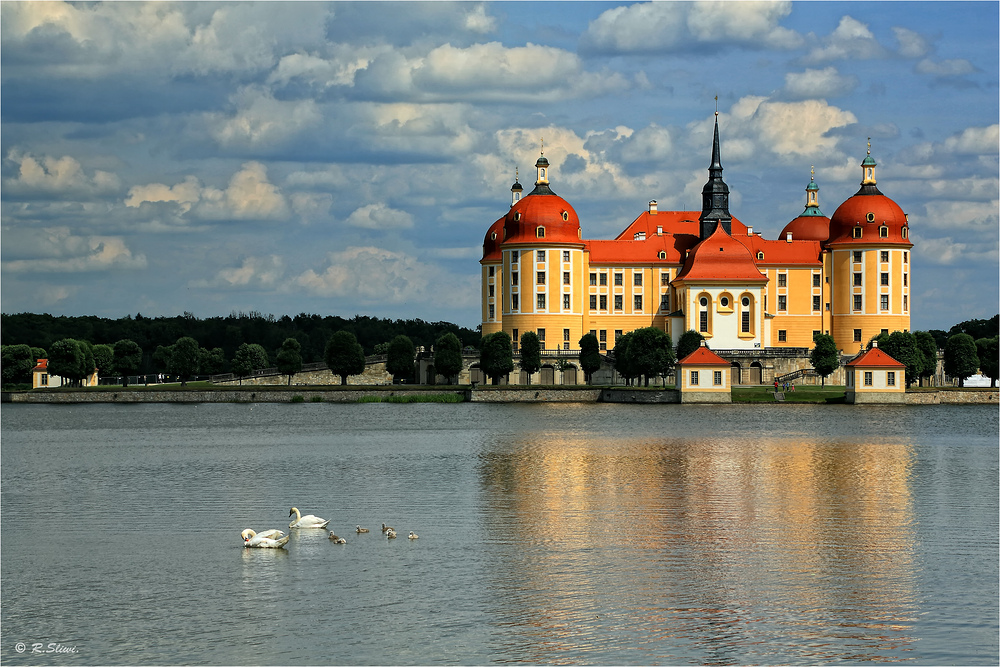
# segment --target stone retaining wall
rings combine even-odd
[[[666,390],[653,392],[649,391],[636,391],[626,388],[619,389],[605,389],[601,391],[600,396],[601,402],[613,403],[642,403],[646,404],[665,403],[680,403],[680,392],[673,390]]]
[[[379,390],[366,389],[348,390],[304,390],[300,392],[262,389],[258,391],[235,390],[231,391],[125,391],[119,392],[101,391],[4,393],[4,402],[65,404],[74,403],[289,403],[298,395],[306,402],[354,403],[365,397],[377,396],[381,397],[417,395],[464,395],[463,391],[447,390],[440,391],[387,389]]]
[[[576,387],[563,389],[541,388],[537,389],[525,388],[501,388],[471,389],[466,391],[467,400],[472,402],[493,403],[509,403],[513,402],[524,403],[547,402],[578,402],[597,403],[602,390],[596,388]]]

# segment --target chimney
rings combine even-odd
[[[748,226],[747,229],[747,236],[753,236],[753,228],[752,226]]]
[[[659,236],[663,234],[663,230],[662,226],[657,226],[657,235]]]
[[[786,235],[786,242],[791,243],[793,239],[792,236],[792,232],[787,232]]]
[[[657,214],[657,201],[652,199],[649,203],[649,215],[653,215]]]

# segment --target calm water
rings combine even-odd
[[[2,632],[0,658],[4,664],[754,664],[880,663],[997,665],[998,655],[998,412],[995,407],[705,406],[538,405],[225,405],[4,406],[2,412]],[[325,517],[348,545],[332,545],[323,530],[294,531],[286,550],[243,549],[240,530],[287,529],[290,506]],[[386,541],[378,529],[383,521],[399,529],[401,538]],[[374,532],[355,535],[359,522]]]

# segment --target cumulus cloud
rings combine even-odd
[[[369,229],[404,229],[413,227],[413,216],[406,212],[392,208],[384,203],[380,202],[360,207],[349,215],[346,221],[350,226]]]
[[[257,86],[250,86],[242,89],[233,97],[238,109],[232,117],[215,114],[209,117],[213,136],[224,147],[266,147],[278,145],[297,135],[310,130],[315,130],[323,118],[315,101],[311,99],[284,101],[275,99],[269,91]]]
[[[791,11],[791,2],[706,2],[689,3],[658,2],[621,6],[608,10],[591,23],[581,39],[582,50],[606,53],[647,53],[680,51],[699,46],[711,46],[715,48],[738,46],[750,48],[793,49],[802,45],[803,37],[796,32],[778,25]]]
[[[915,252],[920,260],[932,264],[950,266],[961,266],[971,264],[996,264],[1000,258],[995,240],[991,243],[970,243],[955,241],[952,237],[936,238],[918,238],[914,239]]]
[[[79,161],[71,156],[54,157],[50,156],[39,157],[13,150],[8,154],[7,159],[17,166],[17,177],[4,180],[4,187],[8,194],[15,194],[21,196],[42,195],[63,198],[88,198],[115,192],[121,185],[119,178],[113,173],[101,170],[93,170],[89,175]]]
[[[850,93],[860,84],[856,76],[843,76],[832,65],[821,70],[807,69],[802,73],[790,72],[785,75],[785,92],[788,97],[795,99],[826,98],[840,96]]]
[[[281,287],[285,271],[283,258],[276,255],[262,257],[245,257],[239,266],[227,267],[220,269],[212,280],[197,280],[190,283],[192,287],[206,288],[239,289],[258,289],[271,290]]]
[[[940,200],[927,202],[926,206],[927,218],[928,223],[939,229],[957,229],[989,231],[995,240],[997,230],[1000,225],[1000,200],[994,199],[990,201],[970,201],[966,200],[956,201]]]
[[[901,27],[893,27],[892,30],[897,41],[897,53],[901,56],[908,58],[919,58],[924,56],[931,51],[930,43],[927,38],[912,30]]]
[[[844,59],[864,60],[885,57],[889,53],[877,40],[866,24],[859,21],[849,16],[845,15],[840,21],[836,29],[827,37],[820,40],[820,45],[813,48],[805,58],[806,62],[818,63]]]
[[[925,58],[915,65],[918,73],[925,74],[941,78],[947,78],[958,77],[975,72],[976,68],[967,60],[963,59],[948,59],[940,61],[935,61],[929,58]]]
[[[19,258],[3,262],[3,271],[13,273],[74,273],[113,270],[133,270],[146,268],[147,262],[144,254],[133,254],[121,237],[99,236],[83,236],[75,234],[67,227],[55,227],[43,229],[25,229],[6,231],[4,235],[4,255],[12,255]]]

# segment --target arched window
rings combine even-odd
[[[888,236],[888,227],[884,225],[883,225],[879,227],[879,234],[880,238],[887,238]]]
[[[540,226],[536,228],[536,237],[539,238],[545,238],[545,227],[541,226]]]
[[[762,251],[758,251],[757,256],[757,260],[760,261],[764,259],[764,254]]]
[[[907,240],[908,236],[908,227],[904,226],[901,230],[902,238]]]
[[[658,258],[661,260],[665,260],[666,258],[666,252],[661,250],[658,254]]]
[[[567,211],[563,211],[561,215],[562,215],[562,219],[565,221],[568,221],[569,217],[569,215]]]
[[[862,238],[863,229],[859,226],[857,226],[853,228],[853,232],[852,237],[856,239],[858,239]]]

